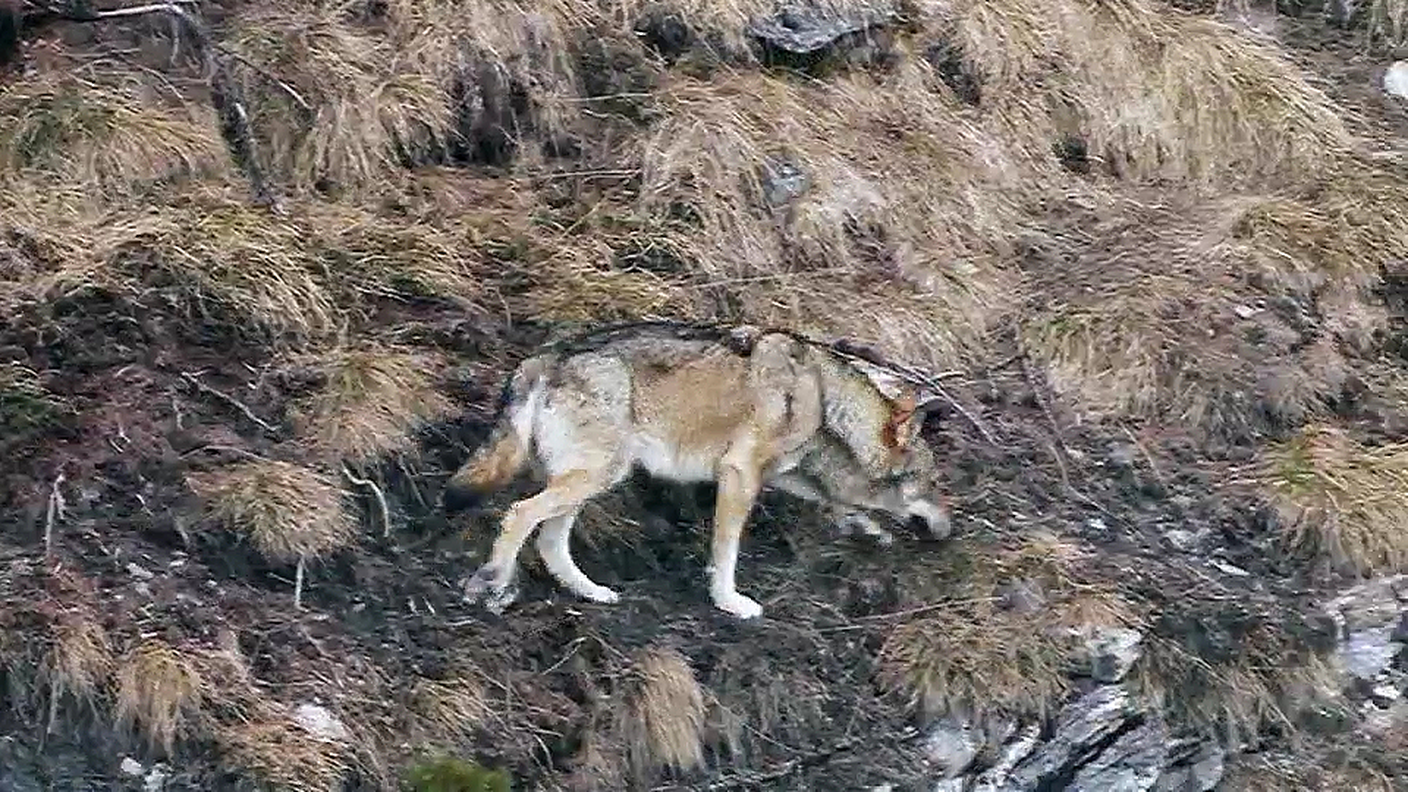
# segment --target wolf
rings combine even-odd
[[[536,547],[549,573],[574,595],[600,603],[618,602],[618,593],[589,579],[576,565],[569,552],[569,533],[585,501],[616,486],[637,466],[653,476],[682,483],[714,482],[717,486],[707,578],[713,606],[742,620],[761,616],[762,606],[736,589],[736,561],[743,529],[760,491],[767,486],[828,505],[838,526],[888,536],[863,510],[922,520],[936,537],[948,536],[949,519],[931,451],[919,436],[925,413],[936,399],[927,389],[897,376],[881,361],[783,329],[644,322],[609,327],[549,344],[521,362],[504,382],[497,419],[488,439],[448,481],[440,500],[451,515],[480,501],[531,464],[547,482],[543,490],[508,507],[488,558],[465,584],[465,595],[498,613],[516,598],[517,555],[537,527]]]

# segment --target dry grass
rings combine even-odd
[[[639,778],[659,766],[688,771],[703,764],[703,738],[705,727],[705,701],[703,692],[686,658],[676,650],[669,648],[655,648],[641,652],[636,661],[637,687],[629,706],[629,713],[620,725],[625,733],[632,764]]]
[[[417,679],[410,692],[409,711],[415,714],[415,725],[425,731],[432,741],[457,741],[470,739],[477,730],[492,722],[493,713],[484,686],[469,676],[457,675],[446,679]]]
[[[318,451],[338,460],[368,462],[389,453],[409,453],[415,449],[414,431],[422,424],[450,416],[455,406],[436,389],[436,374],[444,362],[436,355],[387,346],[357,348],[344,348],[305,359],[299,362],[325,378],[326,385],[298,406],[297,419],[303,433]]]
[[[1208,187],[1236,185],[1259,177],[1299,177],[1321,171],[1352,144],[1338,108],[1272,45],[1249,38],[1217,20],[1178,13],[1146,0],[1120,0],[1111,3],[967,0],[928,7],[926,24],[954,43],[967,69],[978,77],[985,107],[1000,124],[1027,125],[1011,130],[1033,155],[1069,133],[1080,137],[1105,166],[1126,177],[1188,180]]]
[[[1078,566],[1087,552],[1054,536],[1038,534],[1010,546],[989,547],[973,545],[954,549],[944,574],[912,588],[915,592],[944,591],[944,598],[901,605],[900,612],[913,607],[915,615],[892,626],[881,649],[881,679],[887,688],[904,694],[930,715],[954,714],[975,718],[1045,716],[1071,689],[1068,663],[1077,629],[1127,624],[1133,613],[1111,586],[1081,581]],[[1004,596],[1012,585],[1034,592],[1045,601],[1038,607],[1013,606]]]
[[[69,62],[20,79],[8,80],[0,92],[0,182],[7,186],[16,179],[45,182],[58,181],[116,196],[127,195],[153,183],[170,179],[221,175],[228,170],[228,155],[212,110],[198,105],[180,103],[173,89],[115,60]]]
[[[1015,281],[994,259],[1018,212],[1010,194],[1022,171],[935,89],[937,81],[914,63],[886,78],[852,74],[829,83],[802,83],[753,74],[731,74],[726,81],[673,80],[656,96],[663,118],[640,144],[643,173],[641,209],[687,255],[695,288],[727,293],[743,313],[760,321],[792,323],[813,332],[850,334],[892,347],[896,353],[937,362],[971,354],[993,318],[1011,304]],[[869,293],[876,298],[842,314],[822,309]],[[767,176],[767,170],[797,173],[794,190]],[[897,304],[907,321],[893,322],[880,308]],[[681,203],[695,222],[680,221]]]
[[[685,656],[673,648],[657,646],[636,651],[624,671],[622,691],[598,712],[577,758],[578,769],[574,787],[589,788],[596,784],[626,785],[651,782],[662,771],[685,772],[704,765],[704,746],[708,727],[706,696]]]
[[[120,659],[116,673],[117,695],[115,714],[118,728],[126,730],[137,724],[147,738],[149,748],[160,745],[169,756],[176,741],[191,735],[202,705],[202,682],[197,669],[186,654],[159,639],[149,639],[137,645]]]
[[[166,282],[204,314],[209,303],[223,310],[235,321],[277,336],[308,337],[332,331],[339,317],[332,293],[315,274],[317,248],[310,246],[307,232],[296,221],[277,218],[250,204],[238,187],[193,188],[169,197],[165,206],[127,214],[103,225],[94,253],[140,275],[151,269],[164,274]]]
[[[1146,641],[1146,651],[1136,667],[1135,679],[1142,693],[1159,704],[1179,722],[1190,725],[1234,745],[1264,733],[1268,728],[1294,735],[1302,730],[1301,716],[1314,708],[1333,709],[1343,704],[1335,699],[1339,677],[1332,665],[1294,646],[1294,642],[1267,629],[1240,637],[1238,648],[1229,654],[1214,653],[1211,659],[1201,656],[1206,653],[1172,638],[1154,636]]]
[[[60,699],[68,695],[96,710],[100,695],[110,679],[116,664],[111,640],[102,625],[89,616],[81,615],[56,625],[54,640],[45,669],[52,695]]]
[[[1408,206],[1408,192],[1370,198],[1383,186],[1376,174],[1356,171],[1346,177],[1355,180],[1312,198],[1236,197],[1190,206],[1141,205],[1099,198],[1084,209],[1085,229],[1059,232],[1067,249],[1032,271],[1032,289],[1045,300],[1026,321],[1024,333],[1028,347],[1048,362],[1048,372],[1055,390],[1073,397],[1079,410],[1096,417],[1134,417],[1189,427],[1210,435],[1242,436],[1266,430],[1268,420],[1294,424],[1326,413],[1329,400],[1339,397],[1354,355],[1367,348],[1386,319],[1369,298],[1380,271],[1406,252],[1397,235],[1408,231],[1407,215],[1363,210],[1367,200],[1397,211]]]
[[[1342,429],[1322,423],[1304,427],[1296,436],[1266,448],[1254,476],[1262,496],[1275,513],[1289,543],[1320,553],[1337,565],[1360,575],[1402,571],[1408,563],[1408,508],[1408,445],[1398,443],[1369,447],[1358,442]]]
[[[1329,741],[1316,741],[1309,744],[1302,744],[1297,751],[1277,751],[1247,754],[1231,759],[1219,788],[1234,792],[1339,792],[1344,789],[1359,792],[1395,792],[1402,788],[1401,776],[1388,769],[1393,762],[1402,763],[1402,756],[1393,756],[1379,746],[1363,745],[1339,745]]]
[[[262,716],[253,720],[221,728],[216,734],[216,740],[222,750],[222,761],[227,767],[248,773],[274,788],[302,792],[332,792],[343,788],[347,776],[353,768],[346,746],[333,741],[313,738],[278,707],[270,706]]]
[[[326,477],[310,469],[282,461],[263,460],[238,463],[215,471],[188,474],[187,483],[204,502],[212,519],[248,536],[260,553],[275,560],[286,561],[316,556],[346,546],[356,539],[356,524],[346,507],[346,493]]]

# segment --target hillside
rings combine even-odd
[[[647,0],[331,0],[0,3],[0,735],[0,790],[480,789],[411,779],[445,756],[504,772],[515,790],[1091,791],[1408,790],[1408,343],[1408,116],[1379,80],[1404,43],[1408,11],[1399,0],[1347,4],[1096,0],[824,0],[809,3]],[[765,492],[744,536],[738,582],[766,607],[761,621],[736,623],[710,605],[704,574],[713,492],[638,478],[584,511],[574,552],[587,575],[625,594],[610,607],[566,596],[526,551],[519,602],[500,616],[462,602],[460,584],[482,561],[513,490],[484,509],[448,519],[437,504],[444,480],[486,436],[503,376],[539,342],[601,323],[639,319],[759,323],[863,342],[942,379],[949,400],[924,429],[946,472],[956,532],[942,543],[900,530],[892,546],[834,534],[816,507]]]

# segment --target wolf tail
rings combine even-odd
[[[533,420],[543,396],[543,385],[548,363],[545,358],[530,358],[519,366],[504,387],[495,424],[488,439],[449,480],[441,496],[442,508],[452,514],[477,505],[491,492],[503,486],[522,470],[532,450],[533,442]]]

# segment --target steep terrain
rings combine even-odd
[[[0,68],[0,789],[396,789],[446,755],[502,771],[518,790],[1408,790],[1408,621],[1408,401],[1404,333],[1408,216],[1404,109],[1378,85],[1408,22],[1398,0],[1343,5],[1057,0],[752,2],[341,0],[0,4],[18,38]],[[510,491],[483,510],[448,521],[436,506],[443,481],[485,435],[501,379],[536,343],[595,323],[642,318],[759,322],[870,343],[900,362],[942,374],[950,399],[925,428],[948,476],[957,532],[943,543],[900,531],[893,547],[833,535],[816,508],[768,493],[744,536],[739,587],[766,607],[759,623],[736,623],[710,606],[703,577],[712,492],[638,479],[588,509],[575,536],[583,570],[626,596],[614,607],[579,602],[555,588],[528,552],[519,603],[499,617],[462,603],[458,586],[485,554]]]

